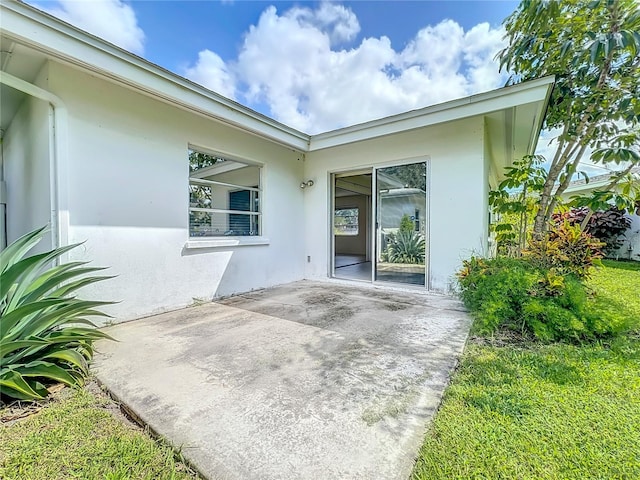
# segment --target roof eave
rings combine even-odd
[[[526,149],[532,152],[542,124],[543,115],[554,81],[554,77],[547,77],[396,115],[312,136],[287,126],[190,81],[22,2],[0,0],[3,16],[1,29],[4,34],[50,57],[91,72],[184,109],[192,111],[299,151],[313,151],[365,140],[508,109],[533,102],[539,102],[541,114],[535,117]]]
[[[367,140],[400,132],[481,115],[518,106],[524,104],[539,102],[541,112],[544,112],[554,81],[553,75],[515,85],[498,89],[424,108],[316,135],[311,135],[309,151],[324,149],[355,142]],[[535,148],[535,141],[539,133],[542,122],[542,118],[537,118],[532,126],[532,135],[527,149]]]
[[[298,150],[307,151],[310,135],[287,126],[156,65],[22,2],[12,1],[1,1],[2,17],[0,28],[2,33],[39,52],[67,63],[98,74],[129,87],[146,93],[182,108],[190,109],[229,125],[249,131],[257,135]]]

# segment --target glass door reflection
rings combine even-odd
[[[426,162],[415,163],[376,169],[376,253],[375,280],[379,281],[426,286]]]

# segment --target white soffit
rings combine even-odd
[[[309,150],[313,151],[370,139],[433,125],[515,108],[527,104],[534,104],[533,110],[542,112],[530,121],[525,132],[529,138],[529,144],[533,143],[537,137],[540,128],[545,107],[554,82],[554,77],[550,76],[463,98],[381,119],[312,136]],[[523,133],[522,129],[518,129],[521,137]]]
[[[500,110],[489,113],[484,116],[486,129],[485,134],[486,147],[492,166],[491,171],[494,176],[492,181],[496,183],[504,178],[504,168],[511,166],[515,160],[520,159],[527,155],[534,153],[550,95],[554,84],[550,82],[547,86],[546,96],[540,100],[532,102],[519,104]],[[534,83],[528,82],[517,86]],[[534,81],[539,82],[545,78]]]

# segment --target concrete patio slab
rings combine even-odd
[[[458,301],[448,297],[322,282],[303,281],[114,326],[106,329],[118,342],[100,341],[94,367],[99,380],[156,432],[168,438],[207,479],[407,479],[425,432],[467,336],[470,320]]]

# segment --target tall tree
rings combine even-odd
[[[619,180],[636,164],[640,164],[640,4],[635,0],[523,0],[514,13],[504,21],[509,46],[498,54],[501,68],[513,73],[510,84],[548,75],[556,75],[556,80],[545,122],[545,128],[561,131],[556,140],[557,148],[550,162],[549,170],[540,195],[539,208],[534,221],[534,235],[546,231],[560,195],[565,191],[585,154],[589,149],[593,150],[592,161],[604,164],[615,162],[624,165],[622,173],[614,178],[608,188],[612,191]]]

